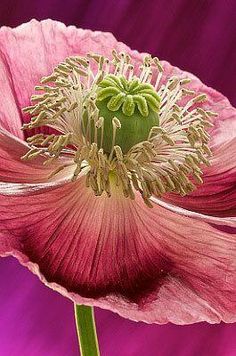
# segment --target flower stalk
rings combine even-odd
[[[81,356],[100,356],[99,348],[96,330],[96,326],[94,316],[94,311],[92,307],[81,305],[74,304],[75,316],[77,333],[79,342]]]

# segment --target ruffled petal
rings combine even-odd
[[[201,321],[206,321],[212,323],[236,321],[236,236],[219,230],[196,216],[186,216],[182,213],[177,213],[157,204],[150,210],[138,195],[134,201],[125,198],[115,189],[110,199],[105,196],[97,197],[85,186],[84,177],[76,182],[40,190],[33,189],[24,195],[16,194],[1,197],[1,232],[5,238],[0,237],[0,254],[5,255],[13,255],[33,272],[47,285],[78,303],[89,304],[112,310],[127,318],[154,323],[165,323],[169,321],[178,324],[186,324]]]

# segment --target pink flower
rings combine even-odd
[[[127,318],[150,323],[166,323],[187,324],[202,321],[213,323],[236,321],[236,267],[235,214],[236,191],[235,179],[236,129],[235,110],[224,96],[201,83],[199,79],[164,62],[156,62],[119,42],[110,34],[67,27],[55,21],[48,20],[43,22],[32,21],[15,29],[4,28],[0,29],[0,77],[1,85],[0,126],[0,192],[1,196],[0,225],[0,255],[5,256],[12,255],[39,277],[43,283],[77,303],[97,306],[114,311]],[[102,120],[96,121],[98,136],[90,121],[92,99],[84,104],[77,92],[86,90],[86,80],[82,79],[83,85],[66,86],[67,70],[70,66],[75,67],[76,58],[94,52],[110,58],[112,48],[121,70],[131,71],[119,52],[126,52],[134,64],[135,74],[144,58],[143,82],[148,81],[151,64],[157,64],[152,79],[153,86],[162,76],[163,91],[157,83],[158,96],[148,87],[137,86],[136,97],[124,96],[112,78],[99,84],[98,97],[102,105],[107,98],[111,109],[121,115],[111,122],[111,136],[104,134],[104,141],[112,157],[95,169],[106,153],[98,152],[102,128],[110,129]],[[141,119],[156,110],[159,120],[151,129],[154,136],[145,138],[146,146],[137,140],[135,148],[126,147],[134,137],[121,130],[125,123],[121,111],[131,118],[135,109]],[[59,107],[53,83],[44,97],[33,97],[35,106],[30,107],[30,97],[42,77],[51,75],[54,69],[53,80],[66,98]],[[81,127],[72,114],[75,110],[83,115]],[[112,142],[112,132],[124,151],[120,152]],[[29,114],[22,114],[21,109],[27,106],[25,112],[36,113],[37,119],[30,120]],[[66,104],[67,111],[56,117],[51,117]],[[48,94],[53,94],[44,106],[38,105]],[[113,166],[114,175],[104,173],[109,164]],[[168,115],[175,104],[176,116],[171,119]],[[81,150],[85,141],[90,142],[89,151]],[[208,119],[215,125],[205,131]],[[153,171],[159,177],[152,186]],[[100,112],[107,113],[107,107],[101,106]],[[32,138],[32,130],[21,131],[23,122],[25,128],[34,130]],[[206,159],[210,147],[213,156]],[[91,63],[94,74],[98,65]],[[186,90],[178,89],[186,82]],[[48,144],[41,144],[49,135]],[[145,135],[142,130],[134,135]],[[62,67],[55,67],[63,61]],[[187,84],[186,77],[192,81]],[[97,146],[91,143],[97,140]],[[113,183],[116,178],[119,185]]]

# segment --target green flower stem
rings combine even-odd
[[[96,327],[94,317],[94,312],[92,307],[81,305],[74,304],[75,316],[76,322],[76,326],[80,349],[81,356],[100,356],[99,347],[97,338]]]

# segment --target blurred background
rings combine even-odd
[[[144,52],[148,52],[198,76],[203,82],[225,94],[234,106],[236,105],[236,44],[236,0],[230,0],[123,0],[68,0],[64,1],[48,0],[0,0],[0,26],[4,25],[14,27],[33,18],[40,20],[49,18],[79,27],[112,32],[118,40],[123,41],[132,48]],[[21,266],[12,258],[0,259],[0,356],[79,356],[73,317],[73,306],[70,301],[42,285],[37,278]],[[209,325],[204,323],[187,326],[166,325],[162,326],[131,322],[107,311],[96,309],[98,332],[102,356],[236,356],[236,324]]]

